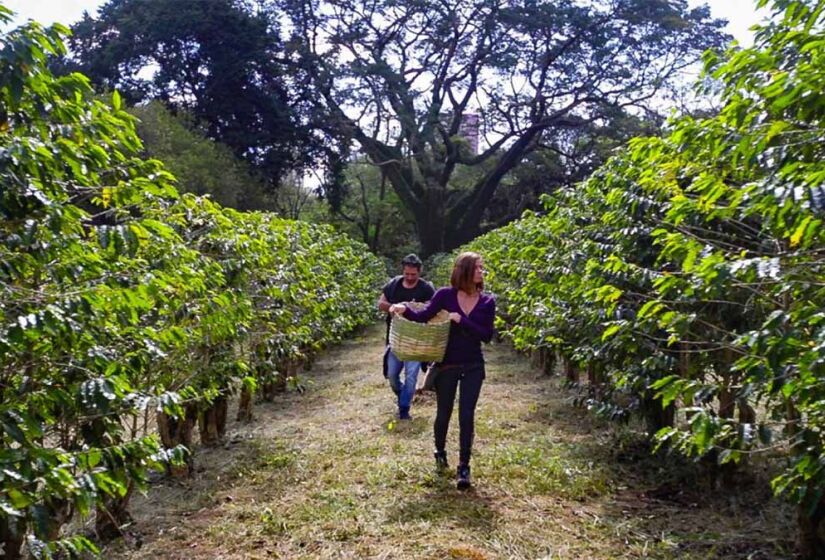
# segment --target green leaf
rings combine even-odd
[[[665,305],[661,302],[657,300],[650,300],[643,305],[640,309],[637,315],[639,319],[643,319],[655,316],[656,314],[665,309]]]
[[[22,510],[28,507],[32,502],[29,496],[23,493],[15,488],[9,488],[5,490],[7,496],[11,502],[12,507],[18,510]]]
[[[27,439],[25,434],[20,427],[20,417],[9,412],[7,412],[0,416],[0,427],[2,427],[4,432],[10,436],[16,443],[23,445],[27,445]]]
[[[606,340],[610,338],[617,333],[623,328],[623,324],[619,323],[615,323],[608,326],[604,331],[602,335],[602,341]]]
[[[798,246],[801,241],[804,234],[808,226],[811,222],[814,217],[809,215],[803,219],[796,229],[794,233],[790,236],[790,246],[794,247]]]

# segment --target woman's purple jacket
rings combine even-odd
[[[457,299],[458,293],[457,288],[439,288],[426,307],[419,311],[414,311],[408,307],[403,315],[406,319],[417,322],[427,322],[442,310],[459,313],[462,317],[459,323],[451,322],[449,338],[444,358],[442,364],[470,364],[483,363],[483,356],[481,348],[481,342],[489,343],[494,333],[495,301],[494,296],[482,292],[476,305],[467,316],[461,309]]]

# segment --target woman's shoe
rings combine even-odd
[[[449,467],[447,459],[446,451],[436,451],[434,454],[436,465],[436,469],[439,471],[446,471]]]
[[[471,486],[470,477],[470,465],[459,465],[457,471],[457,488],[462,490],[467,489]]]

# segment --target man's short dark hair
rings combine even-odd
[[[423,264],[419,257],[415,254],[409,254],[402,259],[401,263],[403,267],[411,266],[416,268],[420,270]]]

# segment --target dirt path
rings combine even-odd
[[[487,559],[742,558],[790,558],[793,523],[786,508],[769,499],[757,484],[725,496],[715,491],[690,468],[672,460],[651,458],[632,428],[604,424],[572,405],[557,379],[543,376],[504,344],[487,347],[488,373],[478,408],[472,491],[456,491],[453,476],[438,476],[433,469],[431,434],[434,398],[423,398],[413,404],[413,422],[396,424],[391,393],[380,374],[383,326],[377,325],[324,354],[306,375],[307,391],[282,395],[274,403],[258,404],[252,425],[230,424],[230,443],[219,449],[197,449],[198,475],[184,483],[166,480],[153,484],[147,497],[134,500],[135,522],[125,540],[104,551],[104,558],[232,559],[263,558]],[[448,447],[451,466],[456,463],[458,418],[454,415]]]

